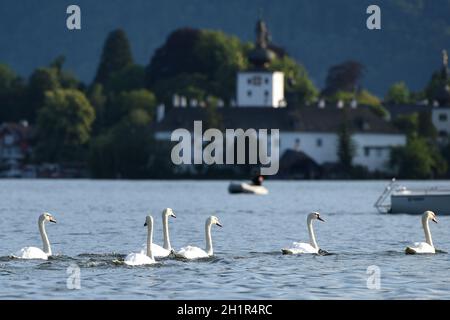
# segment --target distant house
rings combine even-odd
[[[389,111],[391,119],[395,119],[403,115],[410,115],[414,113],[420,113],[425,112],[431,115],[432,122],[438,133],[438,142],[445,144],[450,141],[450,85],[449,87],[450,78],[448,66],[448,57],[447,52],[443,49],[443,63],[440,72],[439,72],[441,84],[435,89],[430,98],[415,104],[390,104],[386,105],[386,109]]]
[[[390,152],[393,147],[406,145],[406,136],[393,127],[390,123],[378,117],[367,108],[362,107],[345,111],[334,106],[322,108],[315,106],[305,106],[299,109],[255,107],[247,108],[228,107],[218,109],[217,114],[222,120],[223,129],[280,129],[280,157],[289,150],[301,151],[319,165],[338,162],[338,132],[341,126],[346,122],[356,146],[356,154],[354,160],[354,164],[365,166],[370,171],[388,171],[387,165],[390,157]],[[172,131],[179,128],[185,128],[192,132],[194,121],[202,121],[208,123],[209,113],[203,108],[169,108],[164,115],[153,127],[156,140],[170,141]]]
[[[432,121],[438,132],[438,136],[440,140],[444,143],[448,143],[450,138],[450,105],[446,106],[445,106],[434,108],[433,107],[432,114]]]
[[[448,65],[448,56],[446,51],[444,49],[443,54],[443,66],[441,72],[442,78],[442,82],[441,86],[437,90],[435,94],[436,107],[432,110],[432,119],[433,123],[437,130],[440,142],[445,143],[449,143],[450,133],[450,88],[449,84],[450,80]]]
[[[30,139],[31,141],[32,131],[27,122],[22,122],[20,123],[6,123],[0,124],[0,176],[5,177],[20,177],[24,176],[24,170],[26,170],[25,162],[31,154]]]

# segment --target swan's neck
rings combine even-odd
[[[152,251],[152,245],[153,229],[153,225],[149,223],[147,227],[148,227],[147,242],[147,256],[153,260],[154,260],[154,257]]]
[[[52,254],[51,248],[45,228],[45,220],[41,219],[43,220],[39,220],[38,226],[39,224],[39,229],[43,244],[43,250],[47,255],[51,256]]]
[[[206,222],[205,226],[206,244],[206,251],[209,256],[212,256],[213,254],[213,247],[211,233],[211,228],[212,224],[208,222]]]
[[[308,219],[307,223],[308,225],[308,230],[310,239],[310,243],[315,249],[319,249],[319,247],[316,241],[315,235],[314,232],[312,223],[312,219]]]
[[[171,247],[169,235],[168,220],[168,216],[164,215],[163,216],[163,231],[164,243],[163,245],[164,249],[169,250],[173,249]]]
[[[422,223],[425,235],[426,240],[427,241],[425,242],[434,247],[433,243],[429,226],[429,221],[427,217],[423,217],[425,218],[422,218]]]

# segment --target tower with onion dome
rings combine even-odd
[[[257,20],[256,29],[256,37],[254,49],[249,52],[248,59],[250,63],[250,67],[247,71],[242,71],[237,74],[237,90],[236,103],[237,107],[268,107],[277,108],[286,106],[284,95],[284,73],[282,72],[269,70],[270,63],[275,57],[275,53],[269,49],[270,36],[265,22],[261,18]]]

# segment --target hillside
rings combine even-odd
[[[85,81],[90,82],[96,70],[102,46],[108,32],[118,27],[124,28],[130,39],[135,59],[138,63],[147,64],[154,50],[162,44],[169,33],[178,27],[187,26],[199,28],[218,29],[237,36],[246,41],[253,41],[254,25],[260,8],[272,34],[273,42],[283,47],[298,61],[305,65],[311,77],[318,86],[322,86],[328,67],[347,59],[357,59],[367,66],[366,87],[380,95],[384,95],[389,85],[397,80],[404,80],[413,89],[422,88],[434,70],[440,66],[440,53],[443,48],[450,49],[450,0],[381,0],[376,2],[382,7],[382,31],[370,31],[365,28],[366,15],[364,10],[373,1],[361,0],[320,0],[316,1],[300,0],[271,1],[267,0],[239,0],[217,1],[193,0],[169,0],[157,2],[144,0],[76,1],[82,8],[82,31],[70,32],[65,28],[65,8],[73,2],[57,0],[47,0],[38,2],[31,0],[2,0],[0,4],[0,62],[8,64],[20,74],[27,75],[37,66],[47,64],[60,53],[66,55],[68,68]]]

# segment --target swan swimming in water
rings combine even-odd
[[[166,257],[170,255],[172,251],[172,248],[170,243],[169,232],[168,221],[169,217],[177,218],[176,217],[176,216],[171,208],[167,208],[162,211],[163,230],[163,238],[164,240],[163,247],[159,246],[158,244],[152,243],[152,251],[154,258],[162,258]],[[146,253],[147,247],[145,244],[144,247],[141,251],[142,254]]]
[[[316,241],[312,223],[313,223],[313,220],[317,220],[325,222],[320,216],[319,212],[311,212],[307,217],[307,223],[310,241],[310,243],[304,243],[294,242],[291,248],[282,249],[282,254],[303,254],[307,253],[318,254],[320,249]]]
[[[152,251],[152,247],[153,225],[153,219],[151,216],[147,216],[144,226],[147,226],[147,250],[146,254],[140,253],[132,253],[128,254],[124,260],[124,263],[131,266],[144,265],[152,264],[156,263]]]
[[[422,216],[422,224],[425,234],[426,242],[417,242],[410,246],[406,247],[405,252],[407,254],[423,254],[427,253],[430,254],[434,254],[436,251],[433,243],[429,226],[429,220],[434,221],[432,222],[438,223],[436,217],[435,213],[431,211],[426,211]]]
[[[40,259],[47,260],[50,255],[51,257],[52,253],[50,244],[45,228],[45,222],[48,221],[56,224],[56,221],[50,213],[45,212],[39,216],[38,221],[39,230],[43,243],[43,251],[39,248],[35,247],[25,247],[18,251],[13,257],[23,259]]]
[[[206,251],[200,248],[192,246],[188,246],[181,249],[175,254],[175,256],[186,259],[193,260],[191,259],[207,258],[213,256],[213,248],[211,234],[211,229],[212,225],[216,225],[222,228],[222,224],[220,223],[218,218],[214,216],[210,216],[210,217],[206,219],[205,225],[206,245]]]

